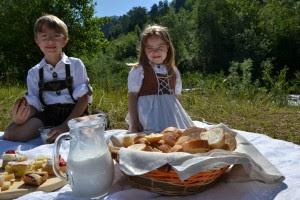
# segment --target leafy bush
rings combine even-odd
[[[278,74],[274,74],[273,72],[273,68],[274,68],[271,62],[271,60],[266,60],[261,64],[263,69],[263,78],[264,84],[267,89],[269,92],[270,97],[272,98],[275,103],[282,104],[287,104],[287,95],[289,94],[290,88],[289,83],[286,79],[287,72],[287,68],[286,66],[281,70],[280,70]]]
[[[226,79],[225,82],[226,85],[229,90],[228,93],[234,96],[243,96],[247,98],[250,98],[254,96],[256,92],[257,85],[256,81],[253,85],[252,80],[253,61],[251,59],[247,59],[240,63],[238,62],[231,62],[231,64],[229,70],[229,74]]]

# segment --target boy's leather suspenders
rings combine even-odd
[[[63,80],[56,80],[45,82],[44,79],[44,72],[43,67],[39,69],[39,98],[41,103],[45,106],[46,106],[46,104],[43,98],[43,91],[54,91],[59,92],[59,91],[67,88],[69,93],[71,97],[75,104],[77,101],[74,99],[73,94],[73,77],[71,76],[70,69],[70,64],[65,64],[65,66],[66,78]]]

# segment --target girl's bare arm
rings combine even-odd
[[[130,131],[135,132],[139,132],[143,130],[143,129],[140,123],[138,115],[137,105],[138,97],[138,93],[134,93],[130,92],[128,94],[128,109],[130,120],[132,126]]]

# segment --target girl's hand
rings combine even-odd
[[[48,134],[48,139],[45,141],[48,143],[53,143],[57,137],[61,134],[66,132],[70,130],[69,129],[67,125],[67,124],[64,123],[56,127],[52,128]]]
[[[25,97],[21,97],[23,98],[18,99],[14,105],[12,111],[12,118],[14,123],[19,125],[25,123],[28,119],[30,115],[30,106],[27,102]]]

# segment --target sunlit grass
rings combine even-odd
[[[223,123],[232,128],[246,131],[255,132],[268,135],[272,137],[300,144],[300,107],[284,106],[280,106],[276,105],[262,97],[251,98],[251,100],[243,98],[233,98],[220,89],[211,91],[207,90],[199,90],[183,92],[181,100],[183,106],[187,111],[193,120],[205,121],[213,123]],[[127,90],[122,88],[116,91],[106,91],[94,85],[94,91],[92,109],[102,110],[108,114],[110,121],[110,125],[112,129],[120,128],[127,129],[127,125],[125,119],[127,112]],[[25,87],[13,87],[5,86],[0,89],[0,104],[1,118],[0,127],[2,131],[5,128],[11,119],[10,116],[10,111],[16,98],[22,96],[25,92]]]
[[[300,144],[300,107],[288,106],[279,106],[260,98],[250,100],[238,98],[234,98],[221,93],[201,94],[197,91],[185,93],[184,92],[182,100],[184,106],[194,120],[204,120],[213,123],[222,123],[226,124],[232,128],[237,129],[265,134],[275,138],[289,141]]]

